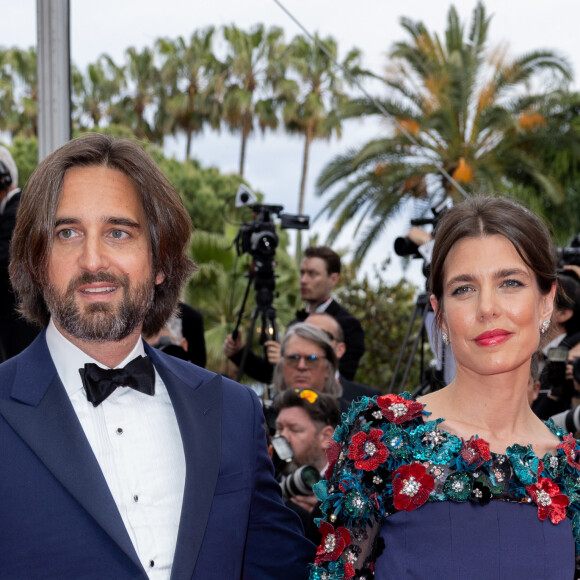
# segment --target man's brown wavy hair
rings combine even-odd
[[[144,320],[143,332],[150,335],[158,332],[176,308],[182,287],[196,267],[188,255],[192,224],[180,196],[150,156],[135,142],[125,139],[117,139],[97,133],[91,133],[70,141],[44,159],[31,176],[22,195],[11,245],[10,274],[12,284],[20,302],[19,311],[30,321],[46,327],[51,316],[43,297],[43,290],[47,283],[47,268],[53,242],[56,211],[62,194],[64,177],[69,169],[81,167],[105,167],[122,172],[132,181],[142,201],[151,240],[153,273],[164,273],[164,281],[155,287],[154,304]]]

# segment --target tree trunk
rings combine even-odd
[[[306,129],[303,159],[302,174],[299,195],[298,214],[302,215],[304,211],[304,205],[306,182],[309,157],[309,151],[312,140],[312,129],[309,124]],[[299,268],[302,257],[302,241],[301,230],[297,230],[296,245],[296,262]]]
[[[189,161],[191,156],[192,135],[192,130],[188,130],[187,132],[186,151],[186,160]]]
[[[239,174],[243,178],[244,170],[245,158],[247,138],[246,130],[242,129],[242,138],[240,155]]]

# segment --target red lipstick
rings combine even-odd
[[[494,346],[503,343],[511,337],[512,333],[502,329],[492,329],[494,330],[486,331],[478,336],[473,340],[480,346]]]

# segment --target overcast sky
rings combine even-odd
[[[210,25],[220,26],[232,23],[246,29],[255,23],[282,26],[288,40],[302,31],[274,0],[71,0],[71,59],[81,69],[105,52],[121,65],[125,48],[151,46],[158,37],[189,37],[192,31]],[[409,0],[405,2],[389,0],[279,0],[309,32],[336,38],[342,56],[353,46],[363,51],[364,66],[378,73],[382,72],[386,64],[386,54],[394,42],[407,39],[400,25],[401,15],[423,21],[431,31],[444,32],[449,2],[440,0]],[[580,1],[576,0],[488,0],[485,4],[488,13],[494,14],[489,32],[491,43],[508,42],[510,54],[517,55],[540,48],[555,50],[567,57],[577,72],[580,65],[579,42]],[[268,133],[263,137],[258,135],[251,139],[247,152],[246,177],[252,187],[264,193],[266,203],[282,204],[289,213],[296,213],[302,155],[302,140],[284,135],[274,136]],[[313,147],[307,185],[306,213],[315,216],[324,201],[314,196],[314,182],[321,169],[334,155],[368,140],[380,131],[380,125],[353,121],[346,124],[341,141],[317,142]],[[36,43],[36,0],[0,0],[3,28],[0,38],[0,46],[28,47]],[[239,139],[224,132],[219,135],[210,133],[194,142],[193,153],[205,165],[215,165],[225,172],[235,172],[238,165]],[[400,261],[392,250],[394,238],[408,231],[410,215],[400,216],[390,224],[386,233],[373,248],[364,264],[366,272],[390,255],[394,259],[386,277],[393,282],[401,276]],[[463,21],[469,21],[476,2],[472,0],[457,0],[455,4]],[[413,263],[407,274],[416,284],[421,285],[420,263]],[[321,219],[310,229],[323,235],[329,226]],[[342,248],[348,248],[353,238],[350,230],[337,243]],[[169,152],[183,159],[183,143],[174,143]]]

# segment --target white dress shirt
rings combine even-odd
[[[140,560],[150,579],[155,580],[169,579],[174,556],[183,498],[185,477],[185,460],[181,436],[171,401],[164,383],[155,370],[155,396],[150,396],[129,388],[119,387],[96,408],[87,400],[79,371],[88,362],[100,364],[67,340],[57,329],[51,319],[46,336],[49,351],[78,418],[103,473],[120,514]],[[138,340],[132,352],[117,366],[122,367],[139,355],[146,356],[142,340]]]

